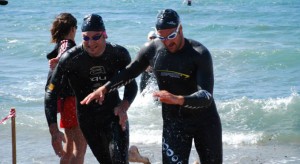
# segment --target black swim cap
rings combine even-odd
[[[83,23],[81,28],[82,32],[91,31],[105,31],[105,27],[101,16],[96,14],[89,14],[91,15],[86,15],[83,20]]]
[[[180,22],[180,18],[176,11],[175,11],[171,9],[164,9],[166,10],[162,10],[157,16],[156,29],[158,30],[165,29],[176,28],[178,26]]]

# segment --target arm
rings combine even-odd
[[[51,140],[52,146],[55,152],[55,154],[59,156],[60,157],[62,157],[65,153],[65,151],[63,149],[62,142],[66,142],[64,136],[64,135],[58,128],[57,123],[54,123],[49,126],[49,130],[51,135]]]
[[[142,72],[144,71],[144,69],[140,69],[138,65],[140,64],[135,61],[127,68],[129,69],[122,70],[119,75],[114,76],[112,80],[107,82],[106,84],[98,88],[98,89],[87,96],[79,103],[84,104],[88,104],[92,101],[94,100],[100,104],[102,104],[103,101],[105,97],[105,94],[115,90],[124,85],[125,85],[130,82],[130,80],[136,77]]]
[[[60,90],[60,86],[59,82],[61,81],[62,77],[60,66],[56,67],[55,68],[55,69],[49,82],[49,83],[46,88],[44,104],[45,109],[45,113],[48,125],[50,127],[51,124],[54,123],[56,124],[57,122],[57,102],[58,94]]]
[[[121,126],[124,132],[125,129],[126,131],[126,123],[128,118],[127,113],[127,111],[131,104],[134,100],[136,96],[138,88],[137,89],[137,84],[135,79],[132,79],[126,86],[125,84],[123,99],[120,104],[116,107],[115,106],[114,112],[116,116],[119,116],[119,123]],[[124,68],[122,69],[125,69],[126,65],[128,65],[131,61],[130,55],[129,54],[127,50],[126,50],[124,55],[121,56],[128,56],[124,58]]]
[[[212,103],[213,99],[213,92],[214,82],[213,65],[211,55],[209,51],[204,47],[203,49],[199,50],[197,50],[201,52],[200,58],[196,60],[196,67],[197,65],[196,75],[197,85],[198,91],[190,95],[184,96],[184,101],[183,105],[184,107],[196,109],[206,107],[210,105]]]
[[[65,142],[64,138],[64,134],[59,130],[57,123],[57,92],[59,91],[59,87],[55,87],[56,83],[57,85],[56,81],[60,81],[60,76],[57,76],[57,66],[54,72],[53,71],[52,77],[50,83],[47,87],[45,94],[45,104],[44,102],[45,108],[45,113],[47,120],[48,125],[49,127],[49,131],[51,135],[51,138],[52,146],[55,152],[59,157],[63,156],[65,152],[64,151],[62,146],[62,142]]]
[[[59,58],[53,58],[49,60],[49,66],[52,71],[56,66],[59,60]]]
[[[88,104],[92,101],[95,100],[101,104],[104,99],[105,95],[105,94],[117,89],[122,86],[128,84],[131,80],[135,78],[146,69],[149,65],[149,60],[146,56],[150,54],[152,54],[155,52],[150,48],[154,48],[147,45],[146,44],[139,52],[135,60],[117,75],[112,78],[112,79],[102,86],[95,91],[90,94],[86,97],[79,103],[84,104]]]
[[[58,50],[58,55],[56,57],[49,60],[49,66],[51,70],[53,70],[57,64],[59,60],[63,53],[70,49],[76,45],[74,41],[70,40],[63,40],[57,45],[59,45]]]
[[[45,107],[45,114],[46,116],[50,134],[51,134],[52,146],[55,152],[59,157],[63,156],[65,152],[64,151],[62,146],[62,142],[65,142],[64,134],[59,130],[57,123],[57,106],[58,92],[60,92],[60,86],[61,86],[65,85],[62,83],[67,83],[67,81],[62,81],[63,74],[64,72],[61,65],[58,65],[55,69],[52,75],[52,77],[49,84],[46,89],[45,96],[45,103],[44,101]],[[59,58],[54,58],[58,61]],[[61,55],[60,53],[59,56]]]
[[[136,96],[138,88],[137,89],[137,84],[135,80],[133,80],[127,85],[125,87],[123,99],[120,104],[116,107],[114,109],[114,114],[117,116],[119,116],[119,122],[124,132],[126,129],[126,122],[128,119],[127,113],[128,109]]]

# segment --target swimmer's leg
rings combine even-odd
[[[164,121],[163,129],[163,133],[162,148],[163,163],[184,163],[184,164],[189,162],[189,158],[191,150],[193,138],[192,136],[186,133],[182,125],[173,120],[173,121],[168,122]]]

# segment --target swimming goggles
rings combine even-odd
[[[87,36],[83,36],[83,40],[85,41],[89,41],[91,39],[95,41],[99,40],[103,34],[103,31],[101,34],[97,35],[96,35],[92,37],[91,38]]]
[[[180,24],[178,24],[176,31],[175,31],[166,37],[161,37],[163,36],[158,35],[157,30],[156,31],[157,38],[159,38],[161,40],[170,40],[176,38],[179,31]]]

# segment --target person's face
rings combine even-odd
[[[82,32],[83,44],[83,45],[85,49],[88,53],[90,56],[95,57],[101,56],[105,49],[106,45],[105,36],[105,32],[103,31],[89,31],[85,32]]]
[[[179,24],[177,28],[168,29],[158,30],[157,31],[157,38],[159,38],[163,43],[169,52],[174,53],[181,49],[183,46],[183,38],[184,40],[182,33],[182,28],[180,24]]]

